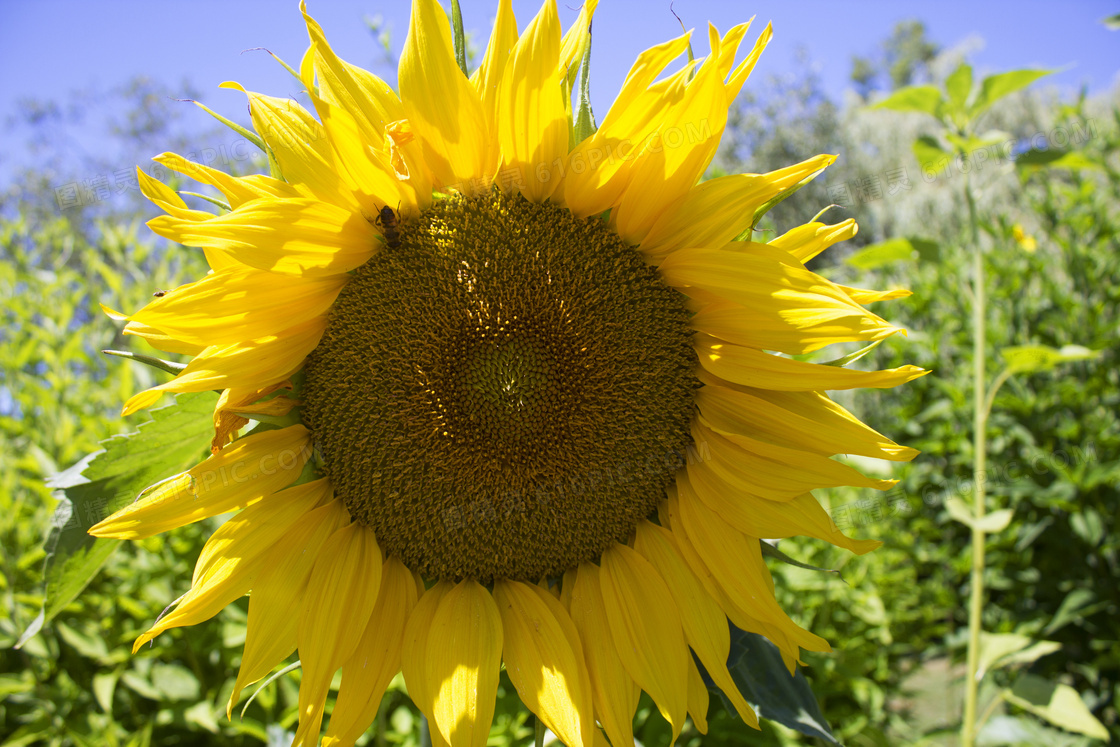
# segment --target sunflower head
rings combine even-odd
[[[317,742],[333,676],[343,674],[324,744],[349,745],[365,732],[391,679],[402,670],[410,696],[431,722],[434,743],[485,745],[502,664],[524,703],[566,744],[630,743],[638,692],[646,690],[678,736],[688,715],[703,730],[706,701],[697,660],[750,726],[758,721],[728,672],[729,622],[774,641],[792,672],[803,650],[826,651],[829,645],[791,620],[776,603],[759,541],[802,534],[862,553],[877,545],[841,534],[809,491],[838,484],[885,489],[892,481],[867,478],[832,456],[850,454],[898,461],[914,457],[830,400],[825,390],[893,386],[925,373],[913,367],[867,373],[801,359],[830,343],[875,343],[899,331],[863,305],[904,294],[841,287],[805,268],[806,261],[855,232],[855,225],[810,222],[766,243],[747,241],[760,208],[817,173],[833,159],[824,155],[772,173],[701,179],[718,146],[729,108],[771,36],[767,27],[748,54],[738,54],[749,24],[709,33],[710,53],[693,61],[688,34],[642,52],[598,129],[586,106],[572,106],[573,74],[589,57],[592,1],[563,34],[553,0],[520,32],[508,0],[503,0],[480,67],[468,76],[457,64],[446,16],[434,0],[415,0],[395,90],[371,73],[337,58],[318,24],[303,10],[311,44],[298,70],[312,108],[245,90],[256,135],[271,164],[271,175],[235,177],[167,153],[157,161],[220,191],[229,207],[216,214],[191,208],[170,188],[140,173],[143,192],[166,212],[148,223],[157,234],[204,251],[212,271],[128,316],[125,332],[193,359],[179,375],[128,400],[126,413],[156,403],[163,393],[220,390],[212,456],[94,527],[97,536],[139,538],[237,510],[209,539],[186,595],[137,642],[206,619],[251,590],[245,654],[231,700],[297,650],[302,669],[298,745]],[[688,48],[690,60],[661,77]]]

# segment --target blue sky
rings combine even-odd
[[[251,89],[278,95],[297,93],[299,85],[263,52],[241,52],[262,45],[296,65],[308,42],[296,3],[256,0],[168,2],[41,0],[0,0],[0,121],[13,113],[20,98],[31,96],[64,100],[71,91],[83,89],[107,90],[142,72],[175,87],[189,79],[212,108],[239,116],[245,109],[241,94],[216,88],[223,80],[236,79]],[[755,14],[757,31],[772,20],[776,35],[754,74],[758,77],[795,70],[796,49],[806,47],[829,96],[838,101],[849,84],[851,55],[873,53],[897,21],[915,17],[925,21],[935,42],[950,47],[973,35],[984,38],[984,47],[971,57],[980,72],[1035,66],[1064,69],[1049,81],[1071,91],[1086,83],[1094,93],[1114,86],[1120,66],[1120,32],[1109,32],[1099,20],[1120,10],[1117,2],[984,2],[820,1],[754,2],[707,0],[675,0],[674,8],[688,27],[699,30],[697,54],[702,54],[709,19],[722,30]],[[680,32],[668,2],[602,1],[595,17],[592,84],[595,112],[601,120],[637,53]],[[393,33],[393,49],[398,52],[406,33],[409,5],[406,1],[310,0],[310,9],[341,56],[395,82],[395,69],[384,61],[362,17],[380,15]],[[463,0],[465,23],[483,46],[497,0]],[[522,29],[540,6],[531,0],[513,0]],[[565,26],[576,16],[576,0],[560,1],[560,14]],[[0,161],[20,158],[0,145]],[[198,111],[200,126],[211,126]]]

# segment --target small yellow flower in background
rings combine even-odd
[[[520,35],[509,0],[502,0],[480,68],[468,78],[457,66],[447,19],[435,0],[416,0],[399,70],[399,95],[375,75],[338,59],[317,23],[304,12],[311,44],[298,70],[315,109],[246,90],[253,122],[280,176],[233,177],[168,152],[155,160],[224,193],[231,210],[219,215],[189,208],[172,189],[139,173],[144,193],[167,213],[148,223],[157,234],[204,251],[212,272],[127,316],[126,332],[194,359],[177,377],[129,399],[125,413],[154,405],[164,393],[220,390],[213,456],[92,528],[95,536],[136,539],[237,510],[207,541],[187,595],[135,643],[137,648],[169,628],[199,624],[251,590],[244,656],[230,704],[296,650],[302,666],[297,744],[317,744],[332,679],[341,668],[341,684],[323,745],[352,745],[374,719],[385,688],[400,671],[437,744],[485,745],[502,664],[526,706],[567,745],[592,745],[602,728],[613,744],[628,744],[639,691],[646,690],[678,736],[689,712],[701,729],[708,698],[691,650],[750,726],[758,720],[728,674],[729,622],[774,641],[792,673],[802,651],[828,651],[828,643],[795,624],[777,604],[758,539],[809,535],[861,554],[879,545],[842,535],[809,491],[830,486],[890,487],[830,458],[841,452],[902,462],[916,454],[872,430],[826,396],[824,390],[895,386],[926,373],[914,366],[864,373],[790,359],[836,342],[874,342],[901,331],[861,305],[899,295],[839,286],[804,268],[808,260],[857,231],[854,222],[805,224],[767,243],[739,241],[760,206],[833,162],[825,155],[766,175],[740,174],[699,182],[718,146],[729,108],[772,34],[768,26],[738,65],[735,58],[750,24],[708,33],[710,53],[657,80],[690,43],[688,34],[642,52],[598,131],[572,147],[569,69],[578,64],[596,2],[562,35],[555,0],[548,0]],[[255,415],[288,425],[240,432]]]
[[[1012,236],[1019,246],[1029,253],[1033,253],[1037,248],[1037,242],[1035,238],[1026,234],[1020,224],[1015,224],[1012,228]]]

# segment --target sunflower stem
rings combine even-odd
[[[455,54],[457,62],[464,75],[469,77],[466,58],[466,44],[462,14],[459,0],[452,0],[452,9],[453,41]]]
[[[534,717],[534,727],[535,731],[534,742],[535,747],[543,747],[546,728],[543,722],[539,717]]]
[[[979,648],[984,596],[985,534],[979,525],[986,512],[985,478],[986,460],[986,425],[987,419],[985,383],[986,333],[985,278],[975,201],[970,182],[966,174],[965,195],[968,207],[973,267],[973,318],[974,352],[973,383],[974,415],[973,484],[974,494],[972,538],[971,591],[969,610],[969,629],[966,672],[964,713],[962,718],[961,747],[973,747],[975,738],[978,684]]]

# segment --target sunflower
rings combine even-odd
[[[236,510],[205,543],[188,593],[135,643],[137,648],[170,628],[198,624],[251,591],[244,655],[229,705],[296,650],[302,666],[296,745],[317,743],[333,676],[342,678],[323,744],[352,745],[371,723],[388,684],[399,671],[438,744],[485,745],[502,665],[526,706],[567,745],[633,742],[631,719],[644,689],[678,736],[688,713],[702,729],[707,700],[698,661],[750,726],[759,722],[728,673],[729,622],[774,641],[792,672],[802,651],[828,651],[828,643],[794,623],[777,604],[759,539],[809,535],[862,554],[878,545],[842,535],[809,491],[830,486],[889,487],[830,457],[841,453],[904,461],[915,455],[865,425],[822,393],[827,390],[895,386],[925,372],[911,367],[865,373],[794,358],[836,342],[874,343],[900,331],[862,305],[903,294],[841,287],[806,269],[803,263],[857,231],[854,222],[805,224],[764,244],[747,240],[758,208],[794,188],[834,160],[826,155],[765,175],[740,174],[699,181],[716,151],[732,103],[771,35],[768,27],[740,63],[735,61],[749,24],[709,33],[710,55],[693,61],[688,34],[642,52],[598,129],[572,107],[573,75],[589,49],[593,0],[563,36],[553,0],[519,33],[509,0],[502,0],[482,63],[469,78],[457,62],[447,18],[435,0],[415,0],[399,70],[399,96],[383,80],[336,57],[319,25],[303,10],[311,44],[297,72],[318,117],[292,101],[243,90],[273,174],[235,177],[168,153],[154,160],[224,194],[221,214],[192,209],[168,186],[139,172],[142,189],[165,213],[148,224],[159,236],[204,250],[211,272],[128,315],[125,330],[162,349],[194,356],[176,377],[129,399],[124,413],[151,406],[165,393],[220,390],[211,457],[161,484],[90,530],[96,536],[135,540]],[[688,49],[688,64],[658,79]]]

